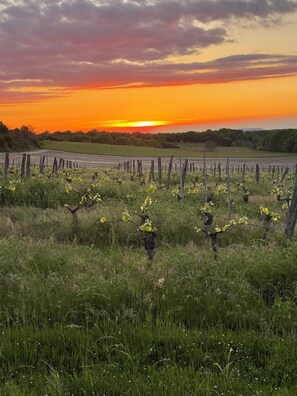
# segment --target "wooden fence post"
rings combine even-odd
[[[55,156],[54,158],[52,172],[53,174],[57,172],[57,159]],[[67,161],[67,166],[68,164],[68,159]]]
[[[227,158],[227,164],[226,168],[227,174],[227,182],[228,200],[228,220],[230,223],[231,217],[231,200],[230,183],[230,167],[229,158]]]
[[[295,228],[297,220],[297,165],[296,163],[295,172],[295,184],[292,197],[291,203],[288,209],[286,223],[285,234],[287,238],[292,238],[294,235]]]
[[[26,161],[27,154],[23,154],[22,158],[21,169],[21,178],[24,178],[25,177]]]
[[[207,201],[207,188],[206,171],[206,165],[205,150],[203,153],[203,184],[204,188],[205,204]]]
[[[286,166],[285,170],[282,176],[280,183],[283,183],[284,180],[289,171],[289,167]]]
[[[180,156],[180,188],[179,197],[179,201],[184,199],[184,187],[186,176],[188,164],[188,159],[185,159],[183,166],[182,165],[182,161]]]
[[[4,171],[4,177],[6,180],[8,176],[9,164],[9,153],[5,153]]]
[[[256,181],[259,182],[260,178],[260,169],[258,164],[256,164],[256,172],[255,170],[256,174],[255,172],[256,176]]]
[[[27,154],[26,169],[26,178],[30,178],[30,172],[31,162],[31,158],[29,154]]]
[[[162,182],[162,166],[161,159],[162,158],[158,157],[158,183],[161,184]]]
[[[139,181],[141,180],[142,176],[142,162],[141,160],[137,160],[137,169]]]
[[[218,174],[219,176],[218,181],[221,182],[222,181],[221,174],[221,163],[219,163],[218,166]]]
[[[245,162],[242,167],[242,180],[244,183],[245,180],[246,166]]]
[[[149,179],[150,182],[155,180],[155,176],[154,165],[154,160],[151,160],[151,164],[150,168]]]
[[[171,174],[173,162],[173,156],[171,156],[170,161],[168,167],[167,181],[166,185],[166,189],[169,190],[170,186],[171,178]]]

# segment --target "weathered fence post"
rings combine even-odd
[[[149,177],[149,181],[153,181],[155,180],[154,165],[154,160],[151,160],[151,164]]]
[[[186,176],[188,164],[188,159],[185,159],[183,166],[182,165],[182,161],[180,156],[180,185],[179,200],[183,200],[184,198],[184,187]]]
[[[52,172],[53,174],[57,172],[57,159],[55,156],[54,158]],[[67,161],[67,168],[68,166],[68,159]]]
[[[26,159],[27,155],[25,154],[24,153],[22,157],[21,170],[21,178],[24,178],[25,176]]]
[[[272,176],[274,179],[275,173],[275,165],[273,165],[272,170]]]
[[[158,183],[161,184],[162,182],[162,166],[161,159],[162,158],[158,157]]]
[[[244,183],[245,179],[246,166],[245,162],[242,167],[242,180]]]
[[[230,223],[231,217],[231,200],[230,183],[230,167],[229,158],[227,158],[227,164],[226,168],[227,174],[227,182],[228,200],[228,219]]]
[[[166,189],[169,190],[170,186],[171,178],[171,174],[173,162],[173,156],[171,156],[170,161],[168,167],[167,181],[166,185]]]
[[[255,173],[256,177],[256,181],[259,182],[260,178],[260,169],[258,164],[256,164],[256,168]]]
[[[43,162],[44,156],[42,156],[41,158],[40,156],[39,165],[39,173],[42,174],[43,174]]]
[[[219,163],[218,166],[218,174],[219,176],[218,181],[221,182],[222,181],[221,174],[221,163]]]
[[[287,238],[292,238],[294,235],[295,228],[297,220],[297,165],[296,163],[295,174],[295,184],[292,197],[291,203],[288,209],[286,223],[285,234]]]
[[[283,183],[284,180],[289,171],[289,167],[286,167],[281,179],[280,183]]]
[[[141,160],[137,160],[137,169],[139,181],[141,180],[142,176],[142,162]]]
[[[206,165],[205,150],[203,153],[203,182],[204,190],[205,200],[205,204],[207,201],[207,189],[206,172]]]
[[[29,154],[27,155],[26,168],[26,178],[30,178],[30,172],[31,162],[31,158]]]
[[[62,169],[62,166],[63,160],[61,157],[59,160],[58,169]]]
[[[4,171],[4,177],[6,180],[8,176],[9,164],[9,153],[5,153]]]

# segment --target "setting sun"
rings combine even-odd
[[[117,120],[111,120],[104,123],[104,126],[108,127],[125,128],[132,128],[136,127],[138,128],[153,127],[158,126],[167,125],[170,123],[167,121],[137,121]]]
[[[78,1],[56,0],[22,1],[6,0],[0,2],[0,45],[1,51],[0,82],[0,119],[11,128],[19,127],[24,124],[33,126],[36,132],[103,130],[113,132],[177,132],[224,128],[295,128],[297,120],[297,77],[296,34],[297,0],[208,0],[166,0],[113,0],[90,0]]]

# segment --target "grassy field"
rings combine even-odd
[[[188,146],[184,145],[180,148],[172,149],[167,149],[146,147],[132,146],[85,143],[61,142],[53,142],[47,141],[41,146],[45,149],[56,150],[76,153],[101,155],[122,156],[149,157],[164,157],[174,155],[172,156],[193,157],[203,157],[203,144],[192,145]],[[263,158],[287,156],[292,156],[292,154],[282,153],[274,153],[256,150],[240,147],[219,147],[214,151],[206,153],[207,157],[220,158],[224,158],[228,157],[235,158]]]
[[[196,184],[195,177],[202,179],[202,174],[189,174],[185,187],[185,200],[178,202],[176,192],[179,181],[178,173],[173,173],[170,191],[156,184],[143,183],[119,171],[97,172],[70,169],[52,176],[50,168],[43,177],[37,176],[23,180],[11,174],[8,181],[0,180],[0,396],[120,395],[209,396],[217,395],[250,396],[262,395],[289,396],[297,394],[297,290],[297,240],[287,241],[284,236],[285,213],[271,191],[277,180],[271,181],[271,175],[262,173],[260,182],[256,183],[254,174],[246,174],[246,187],[250,193],[249,203],[243,203],[240,184],[241,174],[232,174],[232,219],[237,220],[243,216],[248,216],[249,225],[236,225],[218,236],[218,250],[216,259],[209,240],[204,233],[195,231],[195,227],[203,227],[204,216],[200,209],[204,204],[204,189],[201,183]],[[227,222],[225,179],[220,183],[214,175],[207,175],[208,192],[215,191],[213,202],[214,227],[222,227]],[[148,261],[142,233],[138,229],[140,208],[149,196],[153,200],[142,212],[149,215],[157,230],[156,253],[153,262]],[[85,192],[92,196],[98,191],[102,200],[91,207],[80,207],[76,223],[65,204],[74,209]],[[261,204],[272,213],[280,213],[280,219],[272,225],[265,239],[260,210]],[[292,189],[292,173],[283,182],[283,189]],[[132,222],[122,221],[122,213],[130,212]]]

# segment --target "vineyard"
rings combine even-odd
[[[294,236],[297,206],[297,171],[286,166],[262,169],[260,165],[231,167],[228,160],[210,167],[203,160],[199,167],[186,160],[153,163],[148,167],[143,167],[141,161],[120,163],[115,170],[78,168],[78,164],[56,160],[49,166],[42,157],[38,166],[33,167],[29,156],[18,166],[10,163],[7,155],[0,177],[0,266],[1,297],[0,322],[1,328],[0,361],[1,395],[242,395],[291,395],[297,393],[297,305],[297,245]]]

